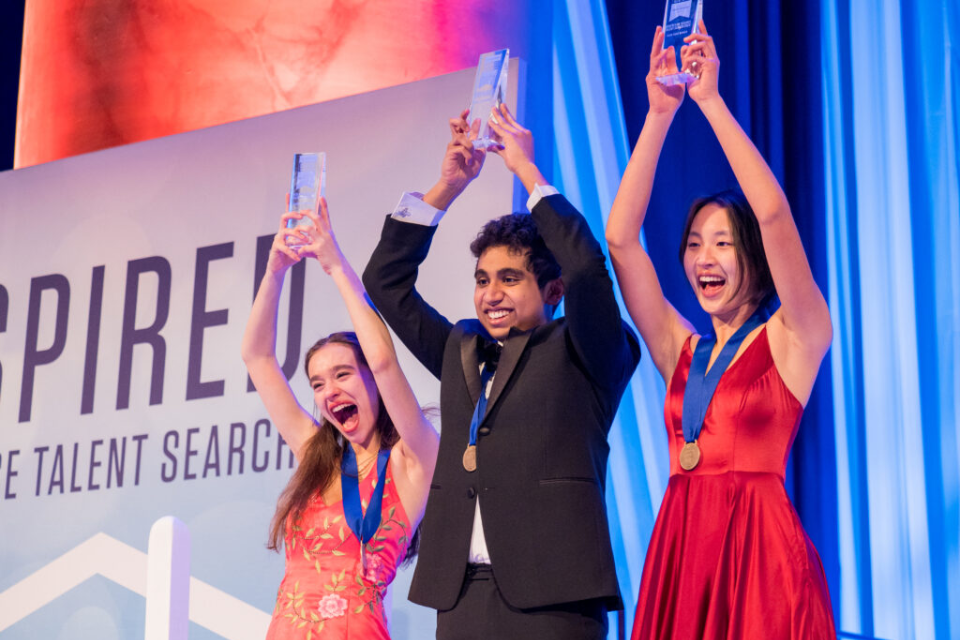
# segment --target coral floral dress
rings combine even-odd
[[[297,523],[288,521],[285,536],[286,566],[267,638],[271,640],[352,639],[390,639],[383,604],[386,592],[406,554],[412,534],[409,521],[398,496],[392,476],[391,465],[387,463],[386,482],[383,495],[381,524],[374,537],[366,546],[366,571],[362,567],[359,541],[346,523],[342,501],[326,505],[319,495],[312,499]],[[359,482],[361,503],[365,514],[376,476],[376,468]]]
[[[698,439],[702,454],[699,465],[689,472],[681,469],[677,458],[684,443],[682,424],[683,396],[693,354],[688,338],[669,386],[665,410],[670,447],[671,475],[646,555],[632,640],[836,639],[825,575],[818,554],[805,533],[784,488],[785,467],[802,413],[802,406],[785,385],[772,361],[765,327],[721,377]]]

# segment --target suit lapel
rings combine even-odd
[[[471,403],[475,406],[479,400],[481,389],[481,380],[479,372],[479,359],[477,341],[482,337],[475,333],[465,333],[461,338],[461,360],[467,388],[471,399]]]
[[[511,330],[510,334],[504,343],[488,400],[484,421],[499,398],[501,393],[512,376],[533,331],[522,332]],[[478,356],[474,355],[475,362]]]

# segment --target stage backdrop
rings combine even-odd
[[[361,270],[377,239],[384,215],[392,210],[403,190],[426,191],[436,179],[448,135],[447,119],[468,103],[475,70],[469,69],[416,83],[0,174],[0,541],[0,630],[5,638],[141,638],[144,626],[143,571],[150,526],[168,513],[187,523],[192,537],[191,638],[263,638],[283,568],[283,557],[264,548],[277,496],[291,474],[292,458],[248,383],[238,347],[267,248],[283,209],[294,151],[326,151],[328,196],[334,225],[346,256]],[[419,283],[424,295],[452,318],[472,315],[472,259],[466,246],[484,220],[512,210],[514,180],[497,157],[490,157],[483,172],[442,223]],[[290,273],[280,308],[278,352],[303,403],[312,401],[299,356],[317,338],[350,325],[332,282],[312,263]],[[432,636],[435,613],[406,602],[410,570],[396,578],[392,625],[395,639]],[[438,383],[401,347],[401,361],[422,403],[438,401]],[[511,62],[509,103],[515,105],[520,65]]]
[[[91,151],[233,121],[420,80],[475,65],[479,54],[509,45],[514,55],[530,60],[549,53],[549,40],[535,39],[535,30],[549,30],[549,8],[532,2],[404,0],[232,0],[29,0],[26,4],[14,167],[23,167]]]

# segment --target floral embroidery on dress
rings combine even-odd
[[[293,591],[284,592],[281,586],[274,614],[275,619],[280,612],[283,596],[287,596],[284,608],[291,610],[282,615],[298,630],[308,626],[305,636],[306,640],[312,640],[315,634],[318,635],[322,632],[326,622],[321,619],[317,612],[304,610],[304,593],[300,591],[300,582],[296,581]]]
[[[348,604],[347,600],[336,594],[329,594],[321,599],[318,605],[321,617],[325,619],[339,617],[343,616]]]
[[[380,555],[374,554],[366,555],[366,561],[367,565],[364,570],[363,562],[358,560],[355,571],[358,575],[362,575],[364,579],[368,582],[375,584],[379,582],[381,573],[383,568],[383,561]]]
[[[350,629],[350,636],[386,638],[386,619],[383,603],[386,591],[406,553],[410,537],[408,524],[388,474],[380,526],[372,539],[364,545],[365,564],[361,558],[360,544],[347,525],[340,502],[325,505],[319,495],[305,510],[298,521],[288,523],[285,541],[287,562],[286,576],[280,587],[268,638],[295,638],[303,640],[313,640]]]

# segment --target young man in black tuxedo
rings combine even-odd
[[[480,171],[486,154],[472,145],[477,132],[462,117],[450,120],[452,139],[446,151],[439,181],[422,199],[407,193],[387,222],[362,279],[374,303],[403,342],[441,382],[442,436],[422,531],[420,554],[410,593],[412,602],[438,609],[438,639],[599,639],[607,636],[607,611],[622,608],[610,542],[604,496],[608,447],[606,437],[622,395],[641,355],[637,339],[622,321],[602,250],[581,214],[545,180],[533,161],[533,138],[503,106],[494,125],[502,145],[493,149],[529,191],[531,215],[516,214],[488,222],[472,246],[477,259],[474,300],[478,318],[452,323],[424,301],[415,289],[417,270],[427,254],[439,217]],[[565,297],[565,317],[552,319],[553,309]]]

